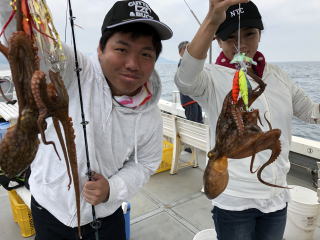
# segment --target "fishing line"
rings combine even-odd
[[[240,50],[241,44],[240,32],[241,30],[241,5],[239,2],[239,8],[234,10],[235,12],[237,9],[238,18],[238,36],[236,40],[237,40],[237,47],[235,42],[233,43],[234,47],[237,52],[233,57],[233,58],[230,62],[231,64],[235,64],[237,70],[235,74],[233,79],[232,92],[232,99],[234,104],[238,103],[239,96],[239,92],[246,109],[245,111],[249,111],[248,101],[249,99],[249,92],[252,88],[250,83],[246,75],[250,63],[256,65],[256,61],[255,63],[252,58],[246,56],[246,53],[241,53],[241,48]]]
[[[240,52],[240,34],[241,24],[240,26],[241,20],[241,15],[240,17],[241,13],[241,3],[239,3],[239,7],[238,22],[238,48],[237,50],[239,54]]]
[[[86,126],[90,123],[85,119],[85,115],[83,107],[83,102],[81,86],[80,77],[80,73],[82,69],[79,66],[76,43],[75,39],[74,22],[75,18],[73,15],[72,11],[71,0],[68,0],[70,22],[71,26],[72,35],[72,39],[74,51],[75,65],[75,71],[77,76],[78,84],[79,96],[80,100],[81,112],[82,121],[81,124],[83,127],[84,138],[86,154],[87,165],[88,173],[87,173],[89,181],[91,181],[93,173],[91,169],[89,157],[88,143],[87,139]],[[95,208],[92,204],[92,212],[93,220],[90,225],[95,231],[95,240],[99,240],[99,235],[98,230],[101,226],[101,222],[100,221],[96,219],[96,215]]]
[[[240,37],[241,31],[241,3],[239,3],[238,12],[238,22],[237,39],[237,45],[234,41],[234,48],[235,48],[237,53],[236,53],[235,57],[237,55],[239,56],[241,53],[241,35]],[[235,65],[238,67],[238,70],[242,68],[246,72],[247,69],[242,60]]]

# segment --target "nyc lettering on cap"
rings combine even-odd
[[[230,35],[231,34],[237,30],[238,30],[239,20],[239,14],[240,16],[240,28],[247,27],[256,28],[262,30],[264,29],[263,24],[261,18],[261,16],[257,7],[251,0],[250,2],[241,4],[239,10],[239,4],[234,5],[229,7],[226,12],[226,19],[219,27],[216,33],[217,37],[224,41],[227,40]]]

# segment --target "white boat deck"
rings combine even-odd
[[[205,166],[205,155],[203,151],[199,157],[199,168],[188,167],[181,169],[174,175],[170,175],[169,171],[153,175],[150,180],[136,196],[130,200],[131,206],[131,240],[192,240],[195,234],[203,229],[213,228],[213,223],[210,212],[212,208],[211,201],[209,201],[201,191],[203,170]],[[19,227],[13,220],[7,193],[2,187],[0,190],[0,201],[1,205],[0,218],[0,232],[1,240],[11,240],[34,239],[34,237],[26,238],[21,237],[19,233]],[[310,175],[303,168],[293,167],[288,176],[288,181],[290,185],[297,185],[306,187],[315,190],[312,185]],[[180,158],[184,161],[191,157],[191,153],[183,152]]]

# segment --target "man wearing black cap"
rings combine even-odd
[[[92,211],[91,204],[95,206],[96,216],[100,223],[99,234],[100,240],[125,240],[125,230],[124,219],[121,207],[122,202],[127,201],[143,186],[158,167],[161,161],[162,149],[162,121],[157,102],[160,97],[161,85],[158,74],[154,70],[155,63],[162,49],[161,40],[171,39],[172,33],[170,28],[160,21],[156,13],[143,1],[117,1],[106,15],[101,28],[101,37],[98,47],[98,54],[91,59],[79,53],[79,58],[84,110],[89,123],[87,127],[87,134],[91,167],[95,174],[92,181],[88,181],[86,174],[87,168],[81,121],[80,107],[76,74],[74,70],[74,54],[71,48],[64,45],[63,50],[67,60],[66,67],[61,74],[69,93],[69,114],[72,118],[74,124],[81,194],[81,227],[83,239],[95,239],[95,230],[91,227],[92,217]],[[67,189],[68,179],[65,163],[59,160],[52,147],[41,144],[36,157],[32,164],[31,175],[29,180],[32,197],[31,205],[37,240],[47,240],[78,239],[74,191]],[[47,139],[58,142],[52,123],[48,123],[46,134]],[[8,12],[1,8],[0,14]]]
[[[262,179],[267,182],[282,186],[287,186],[286,175],[290,167],[290,163],[288,158],[290,147],[292,118],[295,116],[307,122],[320,124],[320,107],[305,95],[303,91],[291,81],[286,73],[274,65],[266,63],[264,56],[261,52],[257,51],[263,28],[262,18],[257,7],[253,2],[245,0],[210,0],[209,12],[192,41],[188,46],[175,77],[175,82],[181,92],[193,98],[198,102],[208,115],[211,130],[211,143],[214,147],[216,125],[225,97],[231,89],[236,67],[231,61],[236,53],[240,52],[253,59],[258,64],[249,66],[267,85],[265,92],[251,105],[255,109],[259,109],[261,113],[265,113],[266,117],[273,127],[281,130],[281,152],[275,162],[263,170]],[[251,158],[243,159],[228,159],[229,182],[224,192],[212,200],[214,207],[212,211],[217,236],[219,240],[282,240],[286,222],[287,204],[289,200],[289,190],[285,188],[276,188],[267,186],[259,182],[256,175],[249,172]],[[205,58],[213,38],[216,38],[222,50],[214,65],[205,65]],[[270,151],[263,151],[256,154],[255,159],[254,170],[262,166],[270,157]],[[267,121],[261,118],[262,124],[258,126],[265,132],[269,130]],[[257,85],[249,78],[250,83],[254,86]],[[240,15],[240,33],[238,32]]]

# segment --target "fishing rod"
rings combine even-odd
[[[194,12],[191,8],[189,4],[188,4],[186,0],[184,0],[184,1],[191,13],[198,23],[200,26],[201,24],[201,23],[198,18]],[[212,43],[210,44],[209,53],[209,64],[213,63],[212,62]]]
[[[80,79],[80,73],[82,69],[79,66],[76,43],[75,38],[74,26],[75,26],[74,22],[75,18],[73,15],[72,11],[71,0],[68,0],[69,14],[70,21],[72,34],[72,39],[74,50],[75,67],[75,71],[77,76],[78,84],[79,96],[80,100],[81,112],[82,121],[81,124],[83,127],[84,138],[85,144],[86,156],[88,172],[87,175],[90,182],[92,179],[93,172],[91,170],[89,155],[87,136],[86,127],[89,123],[85,118],[85,115],[83,106],[83,102],[81,86]],[[98,231],[101,226],[101,222],[100,221],[96,219],[96,215],[95,208],[92,204],[92,212],[93,220],[90,225],[95,231],[95,240],[99,240],[99,235]]]

